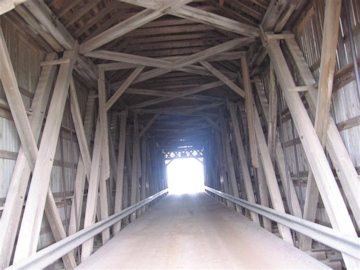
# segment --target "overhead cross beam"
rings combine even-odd
[[[147,9],[137,14],[126,20],[119,23],[98,35],[83,43],[79,48],[79,52],[83,54],[91,51],[117,38],[154,20],[159,18],[165,14],[167,10],[171,9],[175,9],[192,1],[193,0],[181,0],[175,1],[168,2],[162,6],[158,9],[154,11],[150,9]]]
[[[259,33],[257,28],[225,17],[205,11],[195,8],[188,6],[183,6],[177,9],[168,9],[167,13],[175,16],[194,21],[220,29],[228,31],[246,36],[254,37],[258,37]],[[127,3],[134,5],[140,6],[144,8],[157,10],[164,6],[167,0],[150,0],[146,1],[136,0],[119,0]]]

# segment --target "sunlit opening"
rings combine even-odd
[[[187,158],[183,159],[176,159],[172,161],[167,167],[167,173],[169,193],[175,194],[194,193],[200,192],[204,190],[204,168],[202,163],[198,160],[194,158]]]

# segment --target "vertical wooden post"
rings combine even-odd
[[[280,47],[276,40],[267,40],[267,49],[283,91],[289,109],[292,116],[311,168],[330,220],[333,227],[338,230],[349,235],[356,236],[355,230],[343,199],[335,180],[319,139],[305,108],[300,98],[298,93],[288,91],[296,87]],[[342,255],[348,268],[357,268],[357,260],[352,258],[345,254]]]
[[[22,100],[18,85],[9,54],[7,48],[4,36],[0,26],[0,77],[14,121],[15,126],[18,133],[23,151],[31,168],[33,168],[35,164],[34,163],[33,157],[37,155],[37,145],[29,123],[24,104]]]
[[[277,130],[277,99],[276,88],[275,73],[272,65],[270,63],[269,80],[269,103],[268,116],[269,114],[268,121],[268,144],[269,152],[273,163],[274,165],[275,160],[276,144],[277,138],[276,134]],[[257,84],[259,83],[258,81]]]
[[[76,55],[76,51],[66,51],[63,56],[64,59],[70,59],[69,62],[61,64],[50,106],[40,145],[39,151],[34,170],[24,213],[17,246],[14,258],[14,262],[18,262],[36,252],[44,209],[45,205],[46,195],[49,185],[52,167],[53,165],[57,142],[58,137],[61,125],[62,116],[64,112],[66,100],[68,92],[70,80]]]
[[[265,174],[261,163],[259,166],[260,167],[256,168],[257,172],[257,177],[259,184],[259,191],[260,195],[261,205],[268,207],[270,207],[269,202],[269,192],[267,187]],[[263,227],[270,232],[272,232],[272,221],[265,217],[262,217],[263,223]]]
[[[126,129],[127,113],[128,112],[124,111],[120,113],[120,130],[119,141],[118,154],[117,177],[116,183],[115,204],[114,213],[119,213],[122,209],[122,204],[124,181],[124,171],[125,157]],[[119,223],[114,224],[114,229],[113,227],[114,235],[118,233],[120,231],[121,227],[121,222],[117,222]],[[127,192],[127,190],[124,191]]]
[[[146,135],[142,137],[141,144],[141,166],[142,171],[141,178],[141,199],[139,200],[144,200],[146,197],[146,192],[147,174],[146,168],[147,164],[146,162],[147,152],[146,154],[147,148],[147,139]],[[141,210],[142,213],[145,212],[145,205]]]
[[[95,218],[97,209],[98,193],[100,174],[101,159],[102,153],[101,151],[102,147],[102,143],[100,121],[98,117],[96,126],[96,130],[95,137],[93,153],[92,158],[92,163],[88,191],[86,207],[84,224],[84,228],[88,227],[95,223]],[[83,243],[82,248],[81,260],[83,261],[90,256],[93,249],[93,237],[87,241]]]
[[[0,269],[10,266],[9,265],[19,224],[30,175],[32,169],[29,165],[22,147],[20,147],[12,175],[4,209],[0,221]],[[42,124],[45,116],[44,112],[47,106],[51,91],[51,87],[56,73],[56,66],[45,66],[42,69],[36,89],[34,98],[31,105],[32,114],[29,118],[30,125],[36,141],[40,140],[39,139]],[[58,59],[56,53],[49,53],[44,60],[49,61]]]
[[[137,202],[136,199],[137,194],[139,189],[138,174],[138,169],[139,162],[138,164],[139,144],[139,139],[138,122],[138,118],[137,114],[134,114],[134,132],[133,139],[134,137],[133,146],[132,169],[132,171],[131,176],[132,174],[131,183],[131,205],[133,205]],[[136,213],[134,212],[131,216],[131,221],[134,221],[136,217]]]
[[[238,120],[236,113],[236,108],[233,103],[228,103],[228,108],[230,112],[231,119],[233,126],[236,144],[242,173],[246,191],[247,199],[250,202],[255,203],[255,199],[252,185],[247,162],[244,148],[241,136]],[[255,212],[250,212],[252,220],[257,224],[260,224],[258,214],[254,213]]]
[[[265,175],[266,180],[271,198],[272,204],[275,210],[285,213],[285,210],[276,177],[274,168],[272,164],[269,152],[267,147],[265,137],[261,125],[257,110],[254,107],[254,120],[255,132],[258,144],[262,165]],[[290,244],[294,244],[291,236],[290,229],[278,223],[279,230],[281,235],[284,240]]]
[[[81,157],[81,155],[78,160],[77,167],[73,200],[71,208],[71,212],[69,226],[69,235],[76,233],[80,228],[80,224],[82,212],[82,206],[84,198],[83,199],[86,178],[85,167]],[[91,133],[93,128],[94,116],[95,99],[94,94],[95,96],[95,91],[90,91],[88,97],[86,108],[84,123],[84,127],[86,140],[87,145],[90,146]],[[91,173],[91,167],[90,170]]]
[[[221,109],[220,119],[221,131],[221,135],[223,139],[223,143],[224,147],[223,151],[227,162],[227,166],[229,175],[229,180],[230,182],[229,187],[232,191],[232,195],[238,198],[239,198],[239,194],[234,167],[231,151],[229,143],[229,135],[226,120],[225,120],[223,115],[223,111]],[[240,206],[236,205],[235,207],[237,211],[237,212],[241,212],[241,210]]]
[[[244,83],[245,95],[245,100],[248,129],[249,137],[250,149],[252,166],[256,168],[258,167],[257,152],[256,140],[255,135],[255,130],[253,125],[254,121],[254,118],[253,105],[248,97],[252,92],[249,72],[247,63],[246,56],[241,57],[242,73]]]
[[[98,88],[99,104],[99,116],[101,132],[101,140],[102,138],[101,147],[101,170],[99,183],[100,193],[100,207],[101,211],[100,213],[101,219],[106,219],[108,216],[108,198],[107,181],[110,177],[109,142],[108,123],[108,119],[106,105],[106,89],[105,74],[103,70],[99,70]],[[105,229],[102,233],[103,244],[108,241],[110,237],[110,233],[109,229]]]
[[[302,218],[302,214],[296,191],[293,183],[291,179],[290,172],[286,170],[285,163],[285,155],[280,143],[279,136],[274,132],[275,139],[276,144],[274,145],[275,151],[274,155],[275,155],[276,164],[280,175],[280,179],[285,190],[290,190],[290,194],[287,192],[285,192],[285,196],[287,200],[288,205],[293,211],[292,215]],[[257,91],[262,109],[264,113],[265,119],[268,124],[268,128],[270,128],[271,122],[272,120],[269,113],[270,109],[269,104],[266,97],[264,88],[261,81],[255,82],[255,87]],[[288,178],[290,180],[288,183]],[[270,153],[270,147],[269,150]]]
[[[54,237],[55,241],[59,241],[67,237],[66,233],[63,227],[62,221],[57,208],[52,192],[49,190],[46,197],[45,213]],[[76,263],[73,251],[68,253],[62,257],[64,264],[66,270],[67,268],[67,270],[76,268]],[[65,200],[64,205],[66,202]]]
[[[91,160],[89,148],[82,119],[78,100],[75,85],[72,77],[70,80],[70,86],[71,108],[71,112],[77,137],[79,145],[80,152],[82,159],[83,164],[85,168],[85,172],[88,178],[90,177],[91,164]]]
[[[339,132],[332,117],[330,117],[327,132],[326,148],[329,154],[337,173],[350,207],[353,213],[355,221],[360,227],[360,198],[358,195],[358,190],[360,190],[360,184],[357,173]],[[288,39],[286,43],[302,78],[307,86],[312,86],[315,84],[315,80],[295,39]],[[309,198],[308,201],[308,207],[307,214],[303,216],[305,219],[315,221],[311,218],[316,212],[317,207],[312,207],[317,205],[318,188],[309,188],[313,193],[307,193]],[[305,96],[310,108],[310,112],[315,116],[316,106],[316,92],[312,91],[308,91]],[[300,246],[305,250],[311,247],[310,241],[312,240],[308,239],[306,244],[303,244],[303,239],[300,239]],[[317,184],[308,181],[308,185],[312,186]]]
[[[108,194],[107,179],[105,178],[103,168],[107,166],[103,163],[107,162],[103,159],[101,161],[101,170],[99,183],[99,187],[100,193],[99,191],[100,207],[100,214],[101,220],[108,218],[109,214],[108,203]],[[102,231],[102,238],[103,246],[110,238],[110,230],[109,228]]]
[[[259,193],[260,201],[261,205],[268,207],[270,207],[269,193],[263,168],[262,169],[262,164],[260,163],[258,168],[255,168],[257,173],[257,177],[259,189]],[[272,225],[271,220],[267,219],[269,218],[262,217],[263,225],[264,228],[270,232],[272,232]],[[244,123],[241,120],[246,118],[246,116],[242,115],[245,113],[244,112],[241,108],[241,104],[238,104],[238,108],[240,112],[240,118],[241,116],[240,123]],[[246,153],[244,148],[244,153],[246,158]],[[259,153],[258,155],[258,161],[259,159]]]

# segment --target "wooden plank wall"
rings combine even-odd
[[[4,17],[0,17],[0,24],[3,30],[12,62],[25,105],[26,109],[30,108],[32,98],[37,85],[41,69],[40,63],[44,61],[46,53],[28,41],[28,38],[18,31],[17,27]],[[1,215],[6,196],[20,143],[15,126],[6,102],[6,98],[0,82],[0,172],[0,215]],[[76,139],[76,135],[73,131],[73,145],[71,145],[70,136],[69,109],[65,109],[62,125],[62,130],[64,153],[64,165],[66,185],[67,212],[70,218],[71,202],[73,193],[72,160],[72,152],[74,148],[74,162],[77,163],[79,154],[79,148]],[[65,223],[65,218],[63,198],[63,183],[61,161],[60,143],[58,143],[56,152],[54,165],[51,178],[50,187],[53,193],[64,225]],[[48,223],[44,215],[40,236],[38,249],[40,249],[49,245],[55,242]],[[88,90],[79,83],[75,81],[79,102],[80,109],[83,117],[85,113]]]
[[[336,69],[332,99],[331,114],[335,121],[354,165],[360,174],[360,144],[357,142],[360,137],[360,102],[357,91],[349,38],[348,37],[348,27],[343,7],[341,14],[337,56]],[[310,1],[310,2],[294,25],[292,30],[309,66],[317,82],[319,78],[320,57],[325,0]],[[299,164],[299,172],[301,180],[301,188],[304,199],[305,197],[307,176],[309,167],[303,147],[298,138],[296,128],[294,128],[294,138],[292,133],[291,118],[283,99],[281,97],[285,148],[286,157],[289,163],[289,169],[299,197],[299,189],[297,181],[297,174],[295,150],[296,145]],[[358,54],[358,64],[359,62],[360,40],[360,5],[359,1],[351,0],[352,29]],[[317,213],[316,222],[329,226],[330,222],[325,211],[324,206],[320,200]],[[269,86],[269,68],[262,73],[262,81],[268,96]],[[298,85],[302,85],[300,81],[297,81]],[[297,78],[294,70],[294,78]],[[315,120],[310,116],[312,121]]]

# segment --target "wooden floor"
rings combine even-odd
[[[205,193],[200,193],[193,195],[168,195],[122,231],[85,261],[79,265],[78,269],[173,269],[177,268],[188,269],[318,269],[327,269],[326,266],[295,248],[289,245],[274,235],[257,226],[245,217],[221,204]]]

